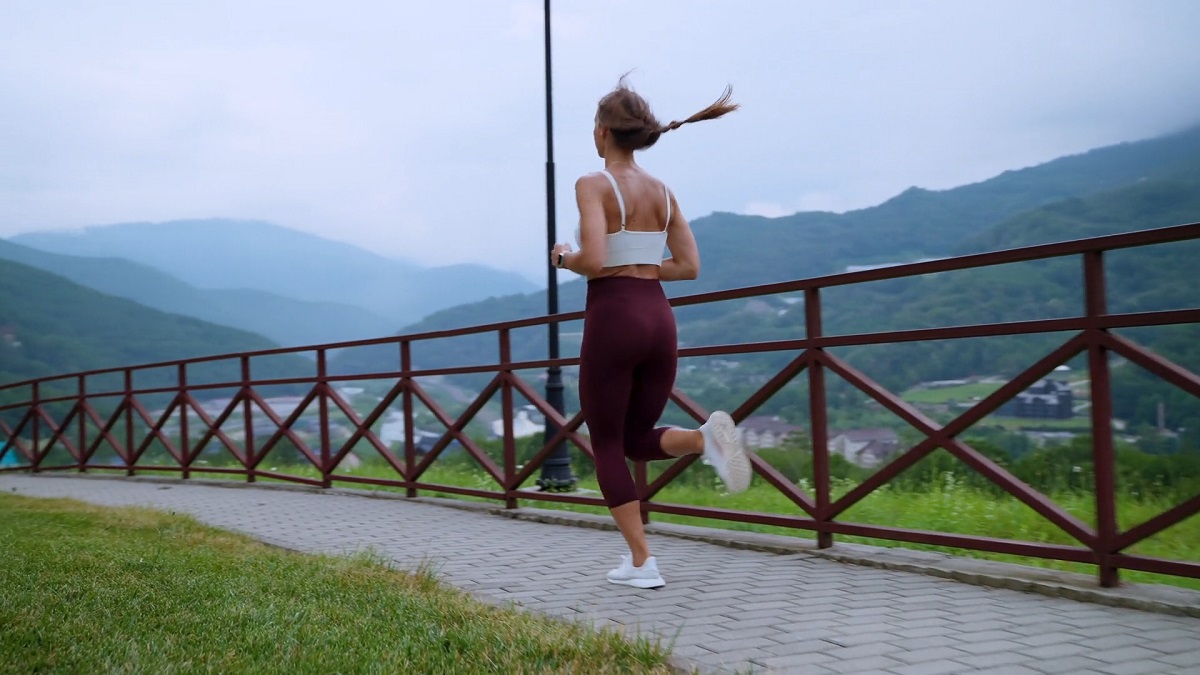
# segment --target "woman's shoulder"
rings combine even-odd
[[[575,185],[577,191],[583,189],[597,191],[608,185],[608,179],[601,170],[581,175],[576,181]]]
[[[599,170],[582,174],[577,180],[577,183],[587,181],[602,181],[607,182],[607,179],[603,170]]]

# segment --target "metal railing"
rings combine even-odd
[[[680,458],[650,481],[644,463],[634,467],[645,517],[658,513],[812,530],[820,547],[832,546],[834,535],[848,535],[1093,564],[1103,586],[1117,585],[1120,568],[1200,579],[1200,563],[1127,554],[1128,548],[1200,512],[1200,494],[1122,532],[1117,522],[1110,354],[1118,355],[1195,397],[1200,397],[1200,377],[1115,333],[1114,329],[1200,323],[1200,307],[1120,314],[1108,312],[1105,282],[1105,253],[1120,249],[1200,239],[1200,224],[1185,225],[931,261],[676,298],[675,307],[802,292],[806,331],[803,337],[745,344],[681,348],[680,358],[737,354],[792,353],[797,354],[731,413],[737,422],[746,419],[792,380],[806,373],[809,394],[813,471],[811,495],[762,458],[752,457],[756,474],[788,498],[794,513],[762,513],[658,502],[655,498],[698,457]],[[566,418],[554,410],[517,372],[578,364],[578,358],[514,361],[511,356],[513,331],[583,318],[582,311],[550,316],[387,338],[217,356],[76,373],[0,386],[0,395],[21,400],[0,406],[15,424],[0,419],[0,459],[14,452],[19,464],[1,470],[74,470],[171,471],[187,478],[197,471],[279,479],[326,487],[336,482],[396,486],[415,497],[421,490],[498,500],[513,509],[521,499],[604,506],[598,497],[521,489],[557,444],[568,442],[590,456],[581,413]],[[1083,313],[1071,317],[827,336],[822,327],[821,292],[833,287],[1063,257],[1082,258]],[[1093,445],[1095,526],[1089,525],[957,437],[1063,363],[1086,354],[1091,392],[1090,426]],[[949,422],[941,425],[828,350],[836,347],[1069,332],[1067,340]],[[841,521],[848,509],[940,447],[1076,540],[1077,545],[1050,544]],[[865,480],[836,499],[831,489],[826,373],[836,374],[925,436]],[[469,335],[493,335],[499,356],[495,363],[433,368],[413,367],[413,345]],[[471,455],[495,483],[495,490],[422,481],[426,471],[453,442]],[[513,432],[514,392],[524,396],[559,431],[520,467]],[[350,375],[330,375],[326,364],[333,350],[392,344],[399,350],[396,370]],[[492,378],[459,416],[452,416],[421,386],[420,377],[490,374]],[[498,392],[504,423],[502,460],[498,463],[463,430]],[[287,354],[315,354],[316,376],[264,379],[252,375],[251,360]],[[345,475],[334,470],[364,440],[379,453],[396,474],[394,478]],[[360,418],[335,385],[370,380],[395,382],[369,414]],[[321,476],[313,478],[263,470],[263,459],[285,438]],[[395,454],[372,429],[399,399],[406,433],[402,456]],[[446,430],[430,448],[419,454],[414,437],[414,404],[423,404]],[[190,385],[189,373],[203,364],[233,358],[241,364],[239,378]],[[299,404],[285,417],[274,412],[260,390],[285,385],[307,388]],[[292,427],[314,402],[319,408],[319,447],[310,447]],[[136,373],[165,367],[176,370],[173,386],[134,387]],[[196,464],[201,452],[218,443],[236,460],[232,467],[202,467]],[[217,389],[235,392],[219,414],[206,414],[197,396]],[[350,437],[335,445],[330,436],[331,406],[351,423]],[[169,452],[173,465],[139,465],[148,447],[157,442]],[[708,412],[677,388],[671,399],[697,421],[705,419]],[[158,416],[150,413],[140,399],[168,395],[171,401]],[[124,381],[120,388],[89,389],[89,380],[118,376]],[[255,436],[255,410],[274,428],[263,442]],[[47,465],[45,461],[57,444],[72,458],[65,464]],[[111,415],[100,415],[92,402],[98,399],[120,399]],[[96,452],[107,444],[121,462],[97,463]],[[163,431],[175,414],[179,419],[179,440]],[[193,415],[202,427],[197,439],[187,426]],[[240,424],[240,440],[226,432]]]

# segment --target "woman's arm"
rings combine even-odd
[[[593,174],[579,178],[575,184],[577,204],[580,215],[580,251],[571,251],[569,244],[557,244],[552,251],[552,263],[557,265],[558,254],[562,254],[561,268],[567,269],[586,277],[596,276],[603,268],[606,242],[604,236],[606,227],[604,209],[602,199],[602,187],[600,177]]]
[[[672,205],[671,220],[667,226],[668,231],[667,246],[673,256],[662,262],[658,277],[663,281],[691,280],[698,278],[700,264],[698,248],[688,222],[679,209],[673,194],[671,194]]]

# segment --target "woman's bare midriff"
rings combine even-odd
[[[595,279],[611,277],[627,277],[654,280],[659,280],[659,266],[655,265],[626,265],[610,268],[604,268],[601,273],[588,278]]]

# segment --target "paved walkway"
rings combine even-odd
[[[1053,673],[1200,673],[1200,618],[1162,614],[961,583],[921,574],[850,565],[807,554],[785,555],[733,548],[657,535],[651,542],[669,585],[655,592],[608,585],[603,576],[624,549],[617,532],[532,522],[410,500],[371,498],[339,491],[240,489],[178,481],[153,481],[2,474],[0,490],[33,496],[74,498],[103,505],[140,505],[189,514],[210,525],[242,532],[269,543],[310,552],[346,552],[371,548],[407,567],[433,561],[445,581],[490,599],[512,602],[551,615],[616,627],[633,627],[675,642],[675,656],[703,672],[860,673]]]

